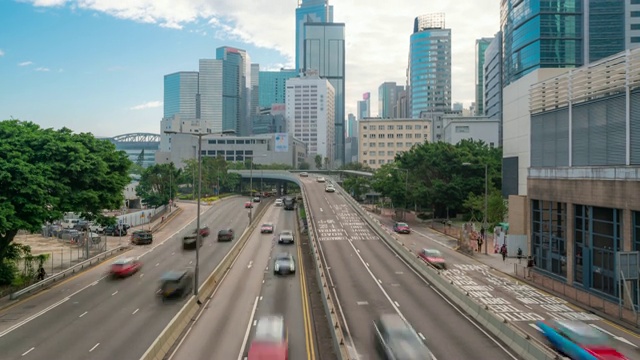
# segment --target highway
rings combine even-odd
[[[351,355],[355,359],[367,360],[379,358],[374,350],[372,322],[382,313],[397,313],[408,321],[416,330],[438,360],[476,359],[480,356],[485,359],[519,359],[502,344],[494,339],[413,271],[380,239],[339,193],[324,193],[324,184],[316,182],[315,178],[303,178],[309,202],[308,207],[313,216],[315,236],[319,241],[323,261],[329,272],[329,281],[333,286]]]
[[[508,320],[521,330],[540,341],[546,342],[535,322],[539,320],[562,319],[583,321],[613,337],[612,345],[630,359],[640,359],[640,338],[638,334],[620,327],[584,310],[578,306],[522,283],[504,273],[493,269],[481,262],[458,252],[453,249],[455,241],[451,242],[450,238],[433,230],[423,227],[413,228],[412,234],[395,236],[414,252],[418,252],[423,248],[431,248],[441,251],[447,262],[449,270],[443,274],[460,288],[466,291],[465,286],[471,286],[478,291],[474,293],[476,300],[481,303],[488,304],[491,311]],[[381,220],[388,231],[392,231],[393,222],[390,218]],[[476,254],[478,258],[492,255]]]
[[[289,331],[289,358],[298,360],[307,359],[314,359],[315,350],[309,350],[310,342],[313,338],[310,328],[308,309],[305,305],[308,301],[303,291],[304,277],[300,260],[300,247],[297,241],[292,245],[277,245],[277,234],[284,229],[296,230],[296,216],[294,211],[286,211],[281,207],[271,206],[261,219],[256,219],[259,225],[268,221],[276,225],[274,234],[260,234],[260,225],[254,231],[232,267],[196,322],[169,359],[174,360],[245,359],[252,340],[256,320],[263,315],[278,314],[283,315]],[[296,260],[296,275],[276,277],[273,273],[273,258],[279,252],[291,252]]]
[[[139,273],[123,280],[111,280],[105,276],[109,263],[101,265],[78,277],[74,282],[79,284],[85,277],[95,281],[75,290],[69,290],[69,286],[62,285],[2,313],[0,317],[6,318],[30,306],[42,307],[41,301],[57,301],[55,306],[47,308],[21,320],[0,331],[0,347],[3,359],[135,359],[142,355],[182,306],[185,300],[163,303],[154,295],[164,271],[194,267],[195,251],[182,251],[181,238],[195,229],[195,219],[191,217],[188,224],[177,229],[171,224],[155,235],[153,245],[136,247],[125,256],[140,256],[144,266]],[[211,227],[211,235],[205,240],[200,252],[200,282],[204,281],[231,247],[232,243],[218,243],[215,238],[220,227],[230,226],[240,235],[249,221],[244,211],[243,203],[247,200],[239,197],[213,204],[201,217],[201,223]]]

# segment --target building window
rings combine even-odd
[[[370,142],[369,145],[371,147],[375,147],[376,145],[376,143],[374,142]]]
[[[375,164],[375,160],[374,159],[370,159],[369,162],[369,164],[373,164],[371,165]]]
[[[387,130],[394,130],[394,126],[392,125],[387,125]]]
[[[385,138],[384,134],[378,134],[378,138],[380,139],[384,139]]]
[[[538,200],[532,200],[532,254],[535,258],[537,267],[561,277],[566,278],[567,274],[566,243],[566,220],[567,216],[566,203],[553,202]]]
[[[383,151],[378,151],[378,156],[384,156],[385,152]]]
[[[389,139],[393,139],[394,138],[394,134],[387,134],[387,138]]]
[[[388,142],[387,145],[387,147],[393,147],[394,145],[394,143],[392,142]]]
[[[363,130],[367,130],[367,126],[365,125],[363,125]]]
[[[407,139],[411,139],[412,138],[412,134],[409,133],[405,135],[406,140]]]
[[[393,156],[395,155],[394,151],[387,151],[387,156]]]
[[[406,125],[405,129],[408,130],[412,130],[413,129],[413,125]]]
[[[396,147],[403,147],[404,144],[401,142],[397,142],[396,145]]]
[[[403,125],[397,125],[397,130],[403,130]]]
[[[367,138],[367,134],[363,134],[363,138]]]
[[[378,130],[384,130],[384,125],[378,125]]]
[[[421,129],[421,125],[415,125],[414,129],[415,127],[415,130],[420,130]]]

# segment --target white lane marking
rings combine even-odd
[[[400,306],[398,302],[396,301],[394,301],[394,303],[399,309]]]
[[[269,267],[267,266],[265,269],[265,271],[268,271]]]
[[[86,311],[80,315],[79,314],[79,318],[81,318],[89,312],[87,311]]]
[[[421,333],[419,332],[418,334],[423,341],[426,340],[425,336]]]
[[[21,322],[10,327],[4,331],[0,333],[0,338],[4,336],[14,330],[22,326],[40,316],[60,305],[69,300],[71,298],[67,297],[60,301],[50,306],[31,316]]]
[[[381,284],[383,282],[379,279],[376,280]]]
[[[533,308],[527,305],[523,305],[529,309],[533,310]]]
[[[256,326],[257,324],[257,320],[254,320],[253,322],[253,326]]]
[[[142,278],[144,275],[145,274],[140,274],[140,278]]]
[[[320,212],[321,212],[325,211],[321,208],[319,208]]]
[[[139,308],[137,309],[134,311],[133,311],[132,315],[136,314],[139,310]]]
[[[625,343],[633,347],[637,348],[638,346],[631,342],[625,338],[620,336],[617,336],[610,332],[594,324],[589,324],[589,325],[598,330],[609,335],[617,340]]]
[[[263,300],[263,296],[260,296],[259,299],[261,302]]]
[[[253,263],[253,261],[250,261],[247,267],[249,269],[252,267]]]
[[[171,255],[175,255],[175,251],[174,253],[173,251]]]
[[[35,349],[35,347],[31,347],[31,348],[22,354],[21,356],[25,356]]]
[[[370,266],[369,263],[365,263],[365,264],[368,268]]]
[[[265,280],[262,280],[263,285],[265,282]]]
[[[156,267],[159,266],[159,263],[156,263],[155,267],[156,265]]]
[[[527,324],[536,330],[540,332],[543,332],[541,328],[535,324],[533,323],[531,323]]]
[[[100,344],[101,343],[98,343],[92,347],[89,351],[90,352],[91,352],[97,348]]]
[[[92,283],[91,282],[90,286],[94,286],[98,284],[98,281],[96,281]]]
[[[118,293],[117,289],[113,294],[112,292],[112,296],[116,295]]]
[[[395,274],[398,275],[403,275],[403,272],[401,271],[396,271]]]
[[[252,310],[249,322],[246,331],[242,344],[242,346],[239,355],[237,359],[242,360],[244,352],[251,330],[256,311],[257,310],[258,302],[261,297],[256,297]]]
[[[357,305],[361,306],[366,305],[368,305],[368,301],[359,301],[358,300]]]
[[[192,264],[193,262],[194,261],[190,261],[189,264]]]

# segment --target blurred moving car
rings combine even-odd
[[[559,353],[571,359],[580,359],[593,358],[603,360],[628,359],[625,356],[612,347],[611,340],[611,336],[581,321],[569,320],[552,320],[547,322],[541,321],[536,323],[551,345],[551,347]]]
[[[290,230],[283,230],[280,234],[278,239],[278,243],[281,244],[285,244],[285,243],[289,244],[293,244],[294,242],[294,236],[292,231]]]
[[[161,297],[163,301],[168,298],[183,297],[189,294],[193,290],[194,282],[193,273],[189,270],[183,270],[179,271],[169,271],[163,274],[160,280],[160,288],[157,292],[157,295]]]
[[[274,205],[278,207],[280,207],[284,205],[284,203],[282,199],[276,199]]]
[[[113,262],[110,268],[109,272],[112,278],[122,278],[130,276],[141,270],[142,264],[138,259],[130,258],[121,258]]]
[[[374,334],[376,350],[381,357],[386,360],[394,360],[398,359],[409,360],[430,360],[434,358],[431,352],[411,326],[397,314],[384,314],[374,321]]]
[[[245,201],[244,207],[247,208],[253,208],[253,205],[251,201],[247,201],[246,203]]]
[[[308,173],[306,172],[301,172],[299,176],[302,177],[308,177]]]
[[[234,233],[233,229],[229,228],[225,229],[223,229],[219,230],[218,235],[218,241],[232,241],[234,238]]]
[[[196,249],[196,244],[198,241],[198,246],[202,248],[203,242],[202,237],[197,235],[198,234],[191,234],[183,237],[183,242],[182,240],[184,250],[191,250]]]
[[[325,187],[325,192],[331,192],[331,193],[335,192],[335,187],[332,185],[330,184]]]
[[[274,262],[274,275],[284,275],[295,274],[295,261],[293,255],[287,252],[285,253],[281,253],[276,255]]]
[[[411,230],[407,223],[401,222],[395,222],[393,226],[393,228],[394,232],[404,234],[410,234],[411,232]]]
[[[261,225],[261,233],[273,233],[274,231],[274,224],[272,223],[265,223]]]
[[[419,256],[423,261],[436,268],[445,270],[447,269],[446,262],[442,254],[439,250],[433,249],[429,249],[425,248],[420,251]]]
[[[136,245],[145,244],[152,244],[153,240],[153,235],[151,231],[147,230],[137,230],[132,233],[131,238],[131,243]]]
[[[286,326],[283,317],[279,315],[261,316],[257,321],[255,335],[249,349],[247,360],[288,360],[288,338]]]
[[[258,196],[254,197],[253,198],[253,202],[257,203],[261,202],[261,198]]]
[[[317,180],[318,183],[323,183],[327,180],[323,177],[318,177]]]
[[[205,225],[205,226],[200,228],[200,236],[202,237],[206,237],[210,235],[210,231],[209,227]],[[193,234],[196,234],[197,230],[196,228],[193,232]]]

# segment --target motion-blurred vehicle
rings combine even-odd
[[[323,177],[318,177],[317,180],[318,183],[322,183],[326,182],[326,179]]]
[[[218,235],[218,241],[232,241],[234,238],[234,233],[233,229],[229,228],[225,229],[223,229],[219,230]]]
[[[287,210],[294,210],[295,206],[295,199],[289,196],[287,196],[283,198],[284,209]]]
[[[265,223],[261,225],[261,233],[273,233],[274,231],[274,224],[272,223]]]
[[[197,235],[198,234],[192,234],[184,236],[182,242],[183,250],[192,250],[196,249],[197,242],[199,247],[202,247],[203,243],[203,241],[202,237]]]
[[[446,262],[442,254],[439,250],[434,249],[430,249],[424,248],[419,252],[419,257],[428,264],[438,269],[446,270],[447,267]]]
[[[135,245],[147,244],[151,244],[153,241],[153,235],[151,231],[147,230],[137,230],[132,233],[131,238],[131,243]]]
[[[247,208],[253,208],[253,205],[251,201],[247,201],[246,203],[245,201],[244,207]]]
[[[205,225],[205,226],[200,228],[200,236],[202,237],[206,237],[210,235],[210,231],[209,227]],[[193,234],[196,234],[197,230],[196,228],[193,232]]]
[[[294,236],[292,231],[290,230],[284,230],[279,234],[278,243],[281,244],[293,244],[294,242]]]
[[[141,270],[142,264],[139,260],[129,257],[126,258],[121,258],[113,262],[110,268],[109,272],[112,278],[122,278],[130,276]]]
[[[301,177],[308,177],[308,173],[306,172],[302,172],[298,175]]]
[[[551,320],[547,322],[541,320],[536,324],[541,330],[553,349],[559,353],[571,359],[578,359],[593,358],[601,360],[628,359],[625,356],[612,347],[612,338],[607,334],[581,321],[569,320]]]
[[[413,328],[406,321],[396,314],[384,314],[374,321],[374,337],[376,350],[381,357],[386,360],[430,360],[434,358],[429,348],[424,343]]]
[[[411,230],[407,223],[401,222],[395,222],[393,226],[393,228],[394,232],[402,234],[410,234],[411,232]]]
[[[161,297],[163,301],[166,299],[183,297],[189,294],[193,290],[194,282],[193,273],[189,270],[182,270],[178,271],[169,271],[163,274],[160,280],[160,287],[156,294]]]
[[[255,196],[254,198],[253,196],[253,202],[257,203],[261,202],[261,198],[259,196]]]
[[[278,207],[280,207],[284,205],[283,200],[281,199],[276,199],[274,205]]]
[[[288,340],[287,329],[282,316],[278,315],[260,317],[257,322],[255,334],[249,350],[247,360],[288,360]]]
[[[295,261],[293,255],[287,252],[285,253],[280,253],[276,255],[274,262],[274,275],[284,275],[295,274]]]

